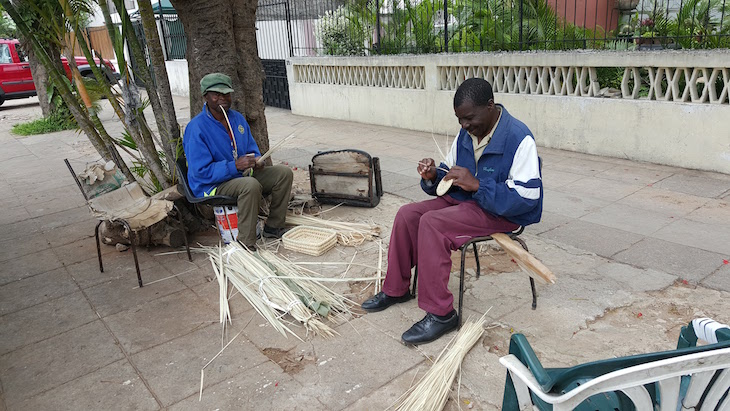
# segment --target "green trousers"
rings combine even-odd
[[[272,228],[284,228],[287,209],[290,198],[293,179],[293,172],[288,166],[276,165],[255,170],[252,177],[239,177],[222,183],[217,187],[216,194],[236,197],[238,210],[237,216],[239,233],[237,239],[246,245],[253,245],[256,241],[256,225],[259,208],[262,197],[271,194],[271,204],[266,225]]]

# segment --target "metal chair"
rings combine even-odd
[[[492,240],[491,236],[474,237],[462,245],[459,249],[461,252],[460,277],[458,311],[459,329],[462,324],[462,308],[465,279],[465,268],[466,256],[469,246],[472,246],[476,263],[476,274],[477,280],[480,276],[480,263],[478,253],[478,244],[484,242]],[[517,231],[506,233],[510,238],[516,241],[527,251],[529,251],[527,246],[523,239],[518,236],[524,231],[524,227],[520,227]],[[532,309],[536,310],[537,300],[534,278],[529,277],[530,285],[532,293]],[[413,277],[412,294],[415,298],[417,289],[418,267],[416,266],[415,272]]]
[[[116,188],[112,188],[108,191],[91,196],[87,193],[68,159],[63,159],[86,201],[90,209],[99,219],[99,221],[95,228],[95,238],[100,272],[104,272],[102,258],[99,236],[99,227],[105,221],[122,224],[129,237],[130,245],[132,250],[139,287],[143,287],[143,283],[139,266],[137,251],[137,238],[136,231],[142,229],[148,230],[151,225],[160,221],[168,216],[167,213],[158,216],[141,222],[133,217],[125,218],[118,217],[108,218],[98,215],[91,203],[96,199],[100,199],[104,196],[111,195],[118,190],[126,190],[129,198],[134,195],[147,197],[138,186],[136,182]],[[182,221],[182,216],[179,210],[172,201],[164,200],[156,200],[150,199],[150,202],[155,201],[166,201],[170,203],[168,210],[170,209],[174,210],[176,215],[179,226],[182,231],[187,254],[190,261],[192,260],[184,225]]]
[[[182,186],[187,201],[192,204],[203,204],[213,206],[237,206],[237,199],[234,197],[221,195],[217,195],[202,197],[197,197],[194,195],[189,187],[188,180],[188,170],[186,158],[182,157],[176,160],[176,170],[180,186]]]

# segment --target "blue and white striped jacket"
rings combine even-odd
[[[485,148],[476,165],[472,141],[466,130],[461,129],[458,136],[454,141],[445,161],[441,163],[441,168],[449,168],[455,164],[470,170],[479,180],[479,189],[475,192],[467,192],[453,185],[448,195],[461,201],[474,200],[486,211],[523,226],[540,222],[542,211],[543,192],[539,159],[534,138],[526,125],[510,115],[503,106],[498,105],[502,110],[501,117],[491,140]],[[426,194],[435,195],[437,185],[446,173],[438,169],[436,185],[422,180],[421,184]]]

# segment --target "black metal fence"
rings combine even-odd
[[[279,38],[288,40],[289,55],[368,55],[383,54],[534,50],[593,49],[730,48],[730,0],[347,0],[259,0],[258,24],[281,21]]]

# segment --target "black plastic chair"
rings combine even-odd
[[[481,237],[476,237],[471,239],[462,245],[459,249],[461,253],[460,278],[458,308],[459,329],[462,324],[462,308],[465,279],[465,266],[466,256],[469,246],[472,246],[476,263],[476,274],[477,280],[480,276],[480,264],[477,244],[494,239],[490,236],[485,236]],[[525,241],[518,237],[523,231],[525,227],[521,227],[516,231],[507,234],[510,238],[517,242],[527,251],[529,251]],[[529,277],[530,285],[532,293],[532,309],[536,310],[537,300],[534,278]],[[413,277],[412,294],[415,298],[417,289],[418,267],[416,266],[415,272]]]
[[[178,178],[178,182],[181,187],[188,202],[192,204],[203,204],[213,206],[237,206],[237,199],[234,197],[221,195],[217,195],[202,197],[196,197],[189,188],[188,181],[188,175],[187,177],[188,170],[186,158],[182,157],[176,160],[176,171]]]

